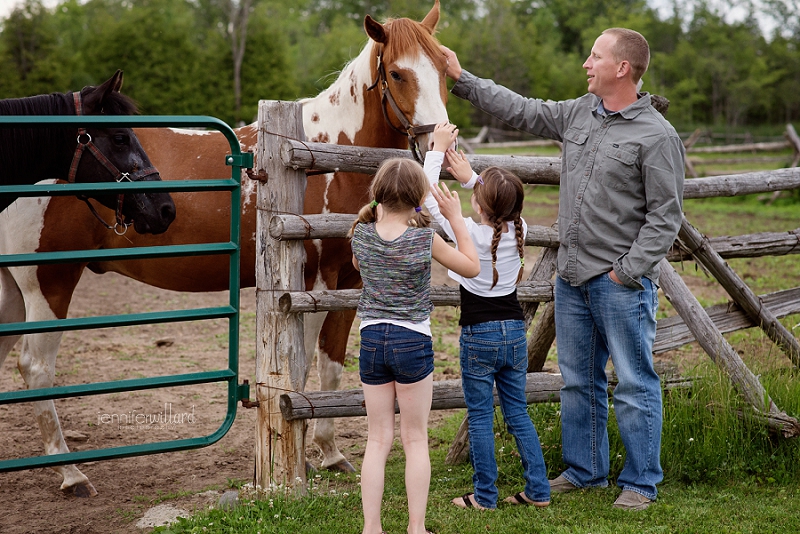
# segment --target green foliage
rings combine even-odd
[[[248,32],[248,41],[242,68],[242,119],[248,122],[256,121],[258,101],[263,99],[278,100],[290,100],[297,96],[296,72],[289,59],[289,45],[287,37],[281,30],[282,22],[269,4],[260,4],[250,18]]]
[[[124,10],[118,19],[108,20],[89,37],[85,45],[85,55],[92,59],[87,69],[94,79],[102,79],[118,68],[125,70],[125,92],[140,104],[140,111],[145,114],[197,114],[201,100],[194,82],[200,66],[199,48],[195,38],[196,30],[193,13],[187,3],[170,0],[148,0],[135,8]],[[206,63],[205,68],[213,66]]]
[[[667,478],[688,483],[728,484],[737,481],[761,485],[782,485],[796,483],[800,475],[800,447],[796,441],[777,438],[769,433],[765,425],[753,416],[753,409],[743,402],[727,377],[711,365],[703,365],[695,374],[699,377],[688,391],[674,390],[665,397],[665,415],[662,448],[662,460]],[[800,412],[800,382],[796,371],[784,370],[761,375],[763,385],[775,402],[790,415],[797,416]]]
[[[336,15],[331,27],[312,16],[305,22],[312,23],[306,27],[309,32],[295,35],[295,40],[292,44],[296,73],[300,92],[298,96],[305,97],[315,96],[330,85],[336,78],[344,65],[362,50],[368,39],[362,25],[362,20],[355,21],[344,15]]]
[[[26,0],[24,4],[13,11],[7,20],[3,22],[3,30],[0,38],[0,97],[5,98],[20,97],[69,90],[71,60],[59,45],[54,22],[52,17],[39,0]]]
[[[117,67],[126,70],[126,91],[139,101],[143,112],[158,114],[210,114],[231,122],[252,120],[259,99],[293,99],[317,95],[366,42],[362,21],[367,13],[379,20],[402,15],[420,20],[431,8],[432,0],[341,0],[334,2],[319,0],[252,0],[241,80],[241,110],[235,110],[233,62],[230,27],[231,3],[221,0],[63,0],[54,8],[44,8],[41,0],[27,0],[0,23],[0,98],[69,90],[105,80]],[[439,41],[457,51],[464,67],[481,77],[488,77],[526,96],[557,100],[574,98],[586,92],[585,73],[581,67],[597,35],[608,26],[626,26],[642,32],[651,43],[652,59],[643,89],[670,99],[670,120],[681,130],[681,125],[709,124],[729,127],[784,123],[800,118],[800,39],[798,7],[784,0],[765,0],[765,14],[784,22],[777,34],[764,37],[752,17],[742,22],[728,22],[724,11],[703,0],[691,0],[664,20],[642,0],[614,0],[600,3],[589,0],[500,0],[492,2],[444,0],[441,4]],[[448,105],[451,118],[465,131],[494,121],[459,99],[452,98]]]

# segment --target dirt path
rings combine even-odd
[[[48,468],[0,474],[1,532],[5,534],[40,533],[148,533],[135,525],[149,508],[161,502],[191,511],[215,503],[232,482],[251,482],[254,459],[255,413],[239,407],[233,428],[218,443],[202,449],[82,464],[78,467],[93,483],[99,494],[92,499],[79,499],[60,492],[60,476]],[[227,368],[227,323],[221,320],[65,333],[57,361],[56,385],[63,385],[213,370]],[[57,400],[56,407],[70,450],[86,450],[211,434],[221,425],[226,409],[226,390],[222,384],[203,385]],[[227,294],[178,294],[153,288],[114,274],[95,275],[87,271],[76,291],[70,311],[70,316],[95,315],[215,306],[227,302]],[[31,404],[0,405],[0,447],[2,460],[44,453]],[[254,332],[255,300],[253,289],[242,290],[242,320],[240,360],[241,377],[255,382]],[[366,417],[337,420],[337,445],[358,468],[366,436]],[[17,368],[19,342],[0,369],[0,391],[14,391],[25,387]],[[184,414],[183,424],[124,425],[117,424],[138,414],[156,415],[171,410],[172,415]],[[356,370],[344,371],[343,387],[357,387],[359,383]],[[316,466],[322,460],[316,448],[309,447],[306,456]],[[453,412],[433,412],[431,425]],[[318,389],[316,371],[312,368],[309,389]],[[351,362],[355,353],[351,349],[347,356]],[[447,343],[457,343],[453,333]]]

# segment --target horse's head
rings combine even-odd
[[[68,180],[78,182],[160,180],[160,175],[153,166],[135,134],[131,128],[93,128],[79,129],[78,144]],[[98,194],[93,196],[102,204],[117,211],[118,225],[123,222],[127,224],[133,222],[136,232],[157,234],[166,231],[176,214],[174,202],[168,193],[153,192],[149,193],[127,193],[119,196]],[[135,103],[121,92],[123,72],[119,69],[110,79],[98,86],[89,86],[73,94],[77,114],[90,115],[131,115],[137,112]]]
[[[366,32],[373,41],[374,61],[372,68],[376,87],[380,89],[384,115],[391,128],[398,132],[408,136],[409,144],[418,160],[429,147],[430,134],[435,124],[448,120],[446,105],[448,92],[445,79],[446,59],[433,35],[440,17],[439,0],[436,1],[432,9],[420,23],[406,18],[392,19],[381,25],[367,14],[364,23]]]

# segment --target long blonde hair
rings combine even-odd
[[[360,209],[358,216],[349,233],[351,237],[357,224],[375,222],[377,218],[377,205],[382,204],[387,211],[401,211],[419,207],[424,200],[429,190],[429,185],[422,166],[414,160],[403,158],[391,158],[384,161],[376,173],[370,187],[370,195],[371,201]],[[409,226],[426,227],[430,225],[430,215],[419,210],[409,221]]]
[[[524,263],[524,239],[521,215],[524,197],[524,189],[521,179],[510,171],[497,167],[489,167],[481,174],[481,178],[475,186],[474,191],[475,200],[493,227],[493,234],[491,246],[493,277],[492,288],[498,283],[498,273],[496,269],[496,253],[502,234],[504,225],[508,222],[514,222],[517,245],[520,261],[520,268],[517,283],[522,279]]]

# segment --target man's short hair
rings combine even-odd
[[[650,58],[650,52],[648,43],[644,37],[636,31],[624,28],[609,28],[602,32],[604,34],[609,34],[616,37],[616,42],[612,50],[616,62],[627,60],[631,66],[632,76],[634,83],[638,82],[646,71],[648,67]]]

